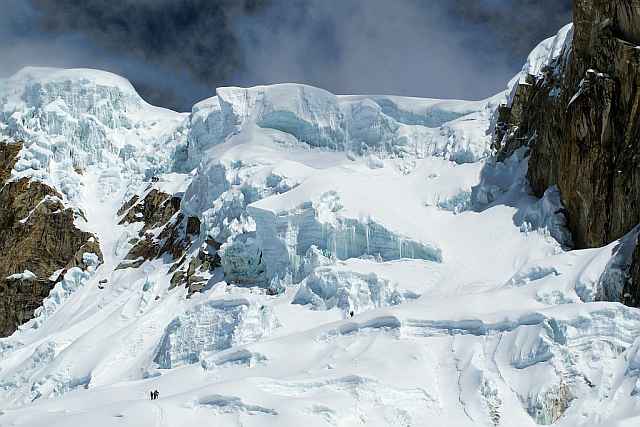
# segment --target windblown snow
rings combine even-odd
[[[317,88],[296,84],[218,89],[215,96],[195,105],[191,113],[178,113],[147,105],[125,79],[101,71],[27,68],[0,83],[0,136],[26,141],[12,178],[28,176],[58,188],[66,204],[83,210],[86,218],[77,225],[98,236],[105,261],[86,253],[88,270],[68,270],[34,318],[9,337],[0,339],[0,426],[179,426],[183,425],[276,426],[480,426],[636,426],[640,418],[640,311],[615,303],[593,302],[621,275],[626,240],[598,249],[573,251],[557,189],[551,188],[540,201],[529,194],[526,180],[527,154],[521,150],[502,163],[491,157],[491,119],[498,104],[507,100],[508,91],[483,101],[438,100],[387,96],[338,96]],[[182,198],[181,212],[201,219],[195,249],[206,240],[219,243],[221,262],[202,291],[188,296],[185,287],[170,287],[170,256],[144,262],[139,268],[119,268],[140,225],[119,223],[118,209],[133,196],[152,187]],[[537,73],[558,54],[570,30],[569,26],[535,50],[525,69]],[[17,286],[31,276],[26,272],[14,278]],[[149,390],[160,390],[160,399],[149,401]]]

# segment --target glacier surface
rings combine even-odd
[[[528,193],[526,152],[519,151],[501,163],[491,156],[491,120],[498,104],[508,102],[509,90],[483,101],[438,100],[376,95],[335,95],[321,89],[295,84],[217,89],[215,95],[196,104],[190,113],[178,113],[147,105],[125,79],[101,71],[28,68],[0,82],[0,137],[25,141],[11,179],[26,177],[43,181],[59,190],[65,204],[83,210],[78,226],[95,234],[101,245],[103,264],[86,254],[87,269],[66,270],[34,318],[9,337],[0,339],[0,425],[51,426],[265,425],[478,426],[634,426],[640,421],[640,311],[619,304],[596,301],[619,285],[636,232],[603,248],[573,251],[557,189],[551,188],[540,201]],[[203,251],[216,251],[220,262],[211,264],[199,293],[171,282],[175,260],[168,254],[134,263],[139,267],[119,268],[142,229],[142,223],[121,223],[118,211],[133,196],[145,196],[151,188],[181,198],[180,216],[198,219],[180,267],[202,266]],[[527,73],[538,74],[566,47],[570,26],[535,49],[517,80]],[[160,390],[160,400],[148,401],[149,390]],[[163,233],[162,224],[145,232],[157,237]]]

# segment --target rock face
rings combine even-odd
[[[118,213],[124,216],[119,224],[139,222],[144,222],[144,231],[164,224],[168,222],[174,214],[178,212],[180,208],[181,200],[179,197],[169,195],[156,189],[152,189],[139,204],[137,194],[121,208]]]
[[[633,0],[574,0],[574,24],[572,40],[565,44],[562,54],[536,76],[530,76],[515,89],[511,105],[500,108],[496,133],[499,156],[504,158],[524,144],[530,148],[528,177],[533,191],[540,197],[549,186],[557,185],[560,190],[575,244],[579,248],[601,246],[623,236],[640,222],[640,17],[640,2]],[[640,251],[636,250],[629,280],[619,299],[635,306],[640,306],[640,267]],[[637,296],[633,298],[623,298],[624,294]]]
[[[179,213],[181,202],[180,198],[151,188],[141,200],[138,194],[134,196],[119,209],[118,214],[122,216],[120,224],[143,222],[143,226],[139,233],[139,237],[125,259],[117,268],[137,268],[146,260],[150,260],[161,256],[166,253],[170,253],[175,258],[180,258],[189,242],[181,237],[186,233],[180,233],[180,229],[186,227],[183,215]],[[155,234],[152,229],[161,230]]]
[[[190,293],[198,292],[204,288],[210,276],[210,272],[220,265],[220,258],[217,251],[221,246],[214,241],[205,241],[196,253],[191,256],[187,254],[193,242],[197,240],[200,229],[200,219],[194,216],[186,217],[180,210],[182,201],[180,197],[151,188],[142,196],[135,195],[119,209],[118,213],[122,218],[119,224],[132,223],[143,223],[137,239],[132,240],[133,246],[122,263],[117,267],[118,269],[137,268],[147,261],[168,255],[167,261],[174,263],[170,270],[172,287],[182,285],[187,287]]]
[[[102,255],[96,239],[91,233],[84,232],[75,227],[74,220],[83,213],[64,207],[60,194],[50,187],[42,183],[24,178],[14,181],[8,181],[11,172],[22,146],[18,143],[0,143],[0,232],[3,236],[0,240],[0,336],[10,335],[19,325],[32,318],[35,310],[48,295],[55,282],[55,278],[49,279],[54,272],[77,266],[83,267],[83,253],[96,253],[101,260]],[[61,278],[63,274],[58,274],[56,278]],[[23,274],[29,272],[34,274]]]
[[[22,148],[22,144],[16,143],[0,143],[0,183],[4,184],[10,176],[12,170],[16,162],[19,153]]]

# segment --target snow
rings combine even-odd
[[[188,156],[185,167],[197,166],[196,159],[209,148],[222,143],[232,134],[255,125],[259,128],[279,131],[287,135],[280,138],[282,143],[292,143],[291,136],[306,146],[362,154],[371,152],[383,157],[394,156],[421,156],[438,155],[447,157],[459,162],[472,162],[487,156],[490,137],[486,132],[492,111],[502,99],[502,95],[480,101],[437,100],[390,96],[337,96],[318,88],[296,84],[278,84],[278,85],[243,88],[230,87],[217,89],[216,96],[195,105],[189,119],[190,126]]]
[[[521,71],[509,82],[508,89],[508,93],[510,93],[510,102],[512,101],[517,85],[521,83],[526,83],[527,76],[530,75],[538,78],[542,76],[545,67],[552,65],[554,61],[561,57],[562,53],[571,47],[571,43],[573,39],[573,23],[570,23],[559,30],[557,34],[541,42],[529,55]]]
[[[305,278],[293,300],[293,304],[310,305],[317,309],[329,310],[337,307],[342,311],[345,318],[349,316],[379,307],[401,304],[407,298],[413,299],[418,298],[418,294],[399,288],[389,280],[373,272],[367,273],[358,272],[361,267],[356,259],[351,262],[340,263],[336,266],[324,267],[317,267]]]
[[[35,280],[37,277],[34,273],[26,269],[23,273],[19,273],[13,274],[7,277],[6,278],[7,281],[12,281],[29,282]]]
[[[105,170],[116,167],[134,184],[142,179],[171,170],[176,147],[184,138],[181,131],[186,115],[150,105],[143,101],[126,79],[104,71],[81,69],[59,69],[28,67],[6,79],[0,79],[0,120],[4,125],[0,131],[0,137],[23,141],[25,146],[14,169],[13,179],[28,177],[46,182],[57,188],[71,205],[78,206],[82,182],[81,175],[87,167],[98,165]]]
[[[87,220],[76,225],[96,235],[105,260],[98,266],[96,254],[83,254],[86,270],[75,268],[52,274],[57,282],[34,318],[0,343],[0,425],[50,426],[169,425],[321,426],[325,425],[570,426],[632,426],[640,420],[640,311],[616,303],[596,302],[599,295],[615,295],[637,238],[637,230],[603,248],[573,251],[557,188],[550,188],[540,200],[530,195],[526,179],[527,159],[522,149],[501,163],[491,157],[489,127],[493,109],[506,98],[504,93],[483,101],[438,100],[376,95],[335,95],[321,89],[296,84],[218,89],[215,97],[201,101],[186,115],[146,105],[123,78],[92,70],[27,69],[0,83],[0,116],[3,135],[27,142],[12,176],[41,179],[58,189],[65,204],[82,209]],[[142,224],[119,224],[118,209],[134,195],[142,197],[153,189],[182,198],[181,214],[201,218],[201,228],[186,256],[188,264],[202,246],[220,248],[221,266],[207,275],[204,290],[190,295],[183,286],[171,287],[170,258],[143,261],[139,267],[119,269]],[[536,73],[559,53],[570,27],[533,53],[525,69]],[[159,400],[149,401],[149,390],[160,390]]]
[[[158,181],[152,183],[151,189],[155,189],[161,192],[172,195],[180,195],[184,193],[190,184],[192,177],[190,174],[184,174],[172,172],[160,175]]]

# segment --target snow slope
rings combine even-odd
[[[493,109],[506,99],[506,92],[483,102],[445,101],[385,96],[337,96],[309,86],[287,85],[218,89],[215,97],[199,102],[188,116],[145,105],[126,81],[107,73],[85,70],[26,69],[0,84],[1,133],[28,141],[14,175],[43,179],[61,189],[66,202],[83,209],[88,220],[82,226],[97,234],[105,261],[84,271],[73,268],[54,289],[39,314],[10,337],[0,339],[0,425],[63,426],[295,425],[446,426],[633,426],[640,420],[640,311],[615,303],[593,302],[605,287],[616,285],[632,234],[604,248],[572,251],[556,189],[550,189],[541,201],[528,194],[525,153],[519,151],[501,164],[490,157],[488,130]],[[200,229],[188,256],[194,256],[202,242],[218,242],[221,262],[202,291],[188,296],[187,288],[170,286],[171,257],[148,260],[137,268],[117,269],[141,224],[119,224],[118,209],[131,197],[152,187],[182,197],[182,214],[200,217]],[[542,46],[562,45],[565,32]],[[160,400],[147,399],[152,389],[160,390]]]

